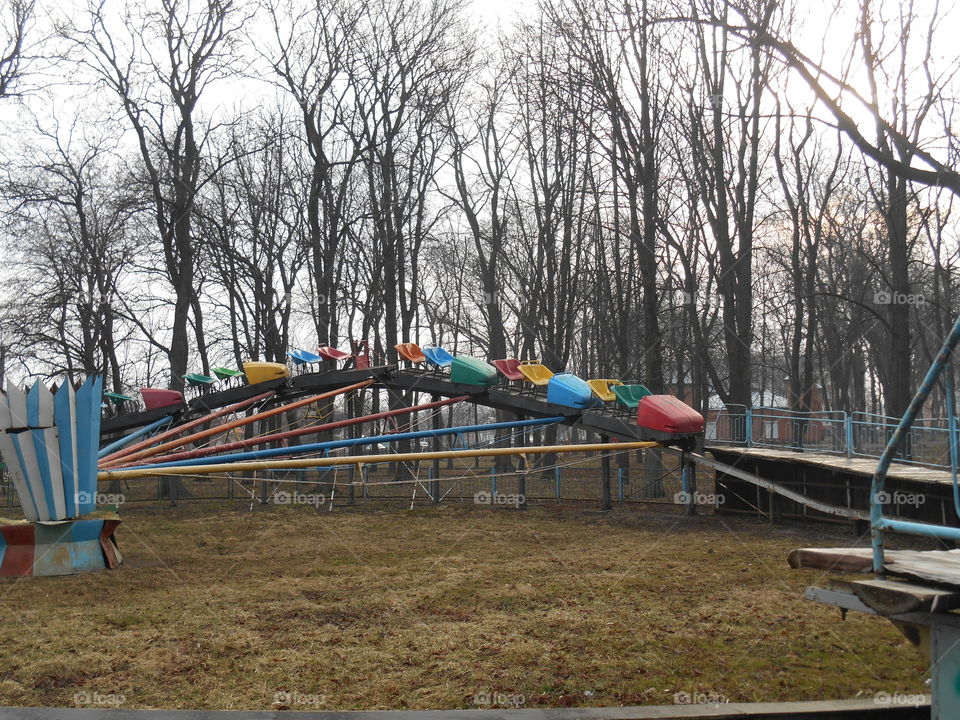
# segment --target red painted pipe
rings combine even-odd
[[[224,452],[286,439],[293,437],[325,431],[400,415],[449,405],[468,399],[469,395],[465,395],[417,406],[392,410],[355,418],[350,418],[321,425],[306,427],[238,441],[221,445],[210,446],[157,457],[151,457],[149,463],[178,461],[184,459],[192,459],[217,453]],[[131,467],[144,463],[134,463]]]
[[[122,460],[128,463],[146,457],[151,457],[173,448],[180,447],[188,443],[218,434],[310,404],[368,386],[375,381],[370,379],[313,396],[308,397],[267,411],[244,417],[154,446],[126,456]],[[116,467],[118,460],[108,464],[101,463],[100,468]]]
[[[150,446],[169,437],[173,437],[192,428],[226,414],[242,410],[249,406],[274,394],[272,390],[207,414],[197,419],[175,427],[110,454],[100,459],[98,466],[102,467],[108,464],[112,464],[119,459],[124,458],[142,449]]]

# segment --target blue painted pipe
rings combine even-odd
[[[253,460],[306,453],[326,451],[331,449],[412,439],[425,438],[445,435],[548,424],[566,420],[562,415],[554,417],[450,428],[420,431],[344,440],[268,449],[194,459],[187,461],[183,460],[139,466],[138,469],[147,469],[189,465],[204,465]]]
[[[960,518],[960,487],[958,487],[958,462],[960,462],[960,452],[957,441],[957,420],[955,404],[953,383],[950,373],[946,373],[945,382],[946,401],[948,418],[949,444],[951,467],[951,477],[953,488],[954,507],[956,514]]]
[[[99,450],[98,455],[98,459],[102,458],[111,453],[121,448],[131,442],[150,433],[171,421],[172,416],[166,416],[119,439]]]
[[[960,541],[960,528],[951,527],[906,521],[896,520],[889,518],[881,518],[879,524],[879,528],[883,530],[889,530],[901,533],[936,538],[946,539]]]
[[[883,538],[883,529],[896,529],[891,523],[901,526],[913,525],[928,528],[945,529],[938,526],[926,526],[922,524],[888,520],[883,517],[883,505],[879,501],[884,490],[886,475],[896,453],[940,375],[952,356],[953,351],[960,340],[960,317],[958,317],[938,354],[931,365],[924,379],[884,449],[872,479],[870,502],[871,526],[871,535],[874,572],[883,576],[884,559]]]

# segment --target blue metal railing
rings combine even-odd
[[[713,443],[801,450],[857,457],[880,458],[897,427],[900,418],[859,411],[797,411],[781,408],[728,405],[707,423],[706,440]],[[894,456],[895,461],[950,468],[950,419],[945,417],[915,418],[913,425],[906,432]]]
[[[805,449],[842,454],[845,450],[845,428],[848,415],[842,411],[793,411],[777,408],[755,407],[750,409],[749,421],[750,437],[753,446]]]
[[[780,440],[778,424],[775,438],[771,425],[762,426],[767,434],[755,435],[755,423],[785,423],[790,429],[802,424],[806,429],[802,432],[792,431],[793,448],[804,449],[804,434],[814,422],[824,427],[824,435],[816,434],[817,451],[842,452],[850,456],[879,457],[871,483],[870,504],[871,535],[874,573],[884,576],[884,533],[893,532],[960,542],[960,528],[894,519],[884,515],[886,477],[891,463],[895,460],[950,467],[956,511],[960,516],[960,488],[958,484],[958,465],[960,461],[960,441],[952,380],[948,374],[944,380],[948,418],[919,418],[919,412],[950,361],[960,340],[960,317],[958,317],[903,416],[899,419],[859,411],[848,414],[841,411],[814,418],[812,413],[770,408],[754,408],[737,405],[726,406],[706,427],[706,439],[712,442],[751,445],[768,445]],[[823,448],[822,437],[832,437],[835,448]],[[882,451],[874,452],[882,444]]]
[[[949,418],[917,418],[903,437],[901,445],[895,453],[895,459],[899,462],[917,463],[942,467],[950,467],[950,451]],[[899,418],[869,413],[856,412],[852,413],[851,422],[856,440],[852,449],[852,454],[867,457],[879,457],[895,431],[899,422]]]
[[[948,364],[960,339],[960,317],[958,317],[922,382],[880,456],[871,484],[870,506],[871,512],[871,534],[874,572],[881,576],[885,575],[884,554],[884,532],[890,531],[955,541],[960,541],[960,528],[897,520],[885,517],[883,500],[887,473],[890,465],[917,419],[919,412],[940,376]],[[948,437],[955,497],[957,493],[957,435],[951,432]],[[955,418],[952,384],[947,376],[946,386],[950,416]],[[956,425],[955,421],[950,424],[953,429]]]

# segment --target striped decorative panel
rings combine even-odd
[[[57,521],[87,515],[95,510],[101,397],[103,386],[102,377],[93,377],[86,380],[77,391],[66,381],[54,393],[39,380],[26,392],[11,383],[0,401],[0,453],[7,465],[27,519],[33,522]]]

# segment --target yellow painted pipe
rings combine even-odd
[[[342,465],[359,465],[386,462],[401,462],[438,459],[488,457],[513,455],[585,452],[625,451],[660,446],[659,442],[647,441],[630,442],[505,448],[490,448],[467,450],[351,456],[309,458],[269,461],[252,461],[205,465],[189,465],[150,469],[105,470],[98,473],[98,480],[112,480],[173,475],[195,475],[278,469],[304,469]]]

